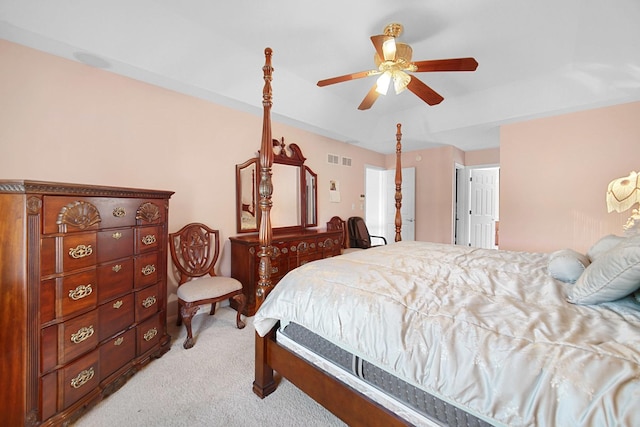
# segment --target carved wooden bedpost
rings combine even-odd
[[[271,275],[272,233],[270,213],[272,205],[272,197],[273,189],[272,180],[273,150],[270,112],[272,104],[272,91],[271,84],[273,68],[271,64],[272,49],[267,47],[265,51],[265,63],[263,70],[265,84],[263,90],[263,123],[261,147],[259,156],[260,178],[259,190],[260,196],[259,204],[260,212],[259,244],[260,248],[258,255],[260,259],[258,271],[259,279],[256,293],[257,307],[262,303],[272,288]]]
[[[395,218],[395,241],[397,242],[402,240],[401,236],[402,218],[401,216],[402,196],[401,188],[402,180],[401,143],[401,124],[397,123],[396,144],[396,160],[395,183],[395,205],[396,209]]]

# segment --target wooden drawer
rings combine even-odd
[[[100,379],[99,353],[97,349],[73,363],[64,368],[62,372],[62,382],[61,387],[63,407],[66,408],[97,387]]]
[[[40,248],[40,264],[41,262],[40,272],[41,276],[48,276],[54,274],[56,271],[56,251],[57,242],[58,238],[54,237],[45,237],[41,239]]]
[[[134,233],[132,228],[123,228],[119,229],[114,229],[98,232],[97,236],[98,254],[97,259],[99,263],[101,263],[112,260],[129,257],[133,255],[133,235]]]
[[[162,243],[162,226],[150,226],[148,227],[139,227],[135,229],[136,254],[146,252],[157,250]]]
[[[41,419],[45,420],[54,415],[57,410],[57,388],[58,370],[40,378],[40,409]]]
[[[74,232],[90,230],[95,230],[100,228],[103,220],[95,200],[91,198],[87,198],[68,196],[43,196],[43,234],[49,234],[63,232]]]
[[[154,346],[159,345],[160,338],[163,334],[163,325],[161,319],[161,315],[157,315],[140,324],[136,329],[137,331],[137,344],[138,356],[142,355],[153,348]]]
[[[100,346],[100,368],[101,380],[103,380],[118,370],[132,361],[135,357],[136,348],[135,329],[130,329],[114,337]]]
[[[60,351],[60,364],[64,364],[96,347],[98,343],[98,312],[95,310],[67,321],[59,325],[58,335],[60,339],[59,347]]]
[[[157,200],[140,200],[136,212],[137,225],[142,225],[161,224],[166,222],[166,210],[163,203]]]
[[[60,232],[75,232],[89,229],[126,227],[136,225],[136,211],[143,201],[139,199],[117,198],[89,198],[66,196],[43,196],[43,228],[44,234],[48,234]]]
[[[97,206],[100,212],[102,220],[100,228],[112,228],[132,226],[136,224],[136,212],[139,206],[143,202],[139,199],[117,198],[101,198],[93,200],[96,206]]]
[[[40,323],[46,323],[54,320],[56,315],[56,279],[49,279],[41,282],[40,287],[40,302],[39,306],[40,310]]]
[[[134,261],[132,257],[131,259],[122,260],[102,265],[97,268],[97,279],[99,286],[98,298],[99,304],[116,297],[129,293],[133,289],[134,267]]]
[[[59,255],[62,260],[62,271],[58,271],[59,273],[72,271],[78,269],[87,267],[97,264],[97,258],[96,233],[81,233],[65,235],[62,239],[62,253]]]
[[[95,308],[98,300],[98,287],[96,270],[92,269],[85,272],[65,276],[59,279],[58,294],[57,298],[59,302],[60,312],[58,315],[59,318],[68,316],[86,309]]]
[[[158,282],[158,273],[159,267],[158,253],[154,252],[146,255],[142,255],[135,258],[134,267],[134,288],[140,288]]]
[[[135,321],[139,322],[158,312],[160,300],[159,302],[158,285],[154,285],[139,291],[135,292]]]
[[[134,294],[128,294],[121,298],[117,298],[104,304],[99,307],[99,317],[100,321],[99,330],[99,340],[102,341],[129,327],[134,321]]]

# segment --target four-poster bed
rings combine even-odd
[[[578,285],[556,281],[549,273],[550,254],[479,249],[433,243],[401,241],[401,126],[396,127],[396,243],[315,261],[292,270],[273,287],[270,279],[272,250],[270,217],[272,187],[271,176],[271,49],[266,49],[263,98],[264,115],[262,147],[260,154],[260,263],[257,299],[261,304],[253,321],[256,329],[254,392],[263,399],[278,388],[274,370],[351,426],[440,425],[640,425],[637,403],[640,396],[640,306],[630,297],[595,305],[566,300]],[[620,274],[635,273],[640,287],[640,237],[620,243],[621,256],[617,257],[632,265]]]

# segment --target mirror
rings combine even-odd
[[[251,159],[241,164],[236,166],[236,188],[237,210],[237,228],[238,232],[245,232],[256,231],[258,227],[257,217],[259,209],[257,205],[258,199],[258,194],[257,185],[259,182],[258,163],[257,159]]]
[[[272,181],[273,187],[271,217],[272,226],[276,231],[297,230],[317,226],[317,176],[308,166],[304,165],[305,158],[300,149],[296,144],[285,145],[284,138],[280,141],[273,139],[274,159],[272,170]],[[257,157],[236,166],[236,189],[237,233],[258,232],[260,211],[259,204],[259,186],[260,180],[259,161]]]
[[[307,226],[317,226],[317,176],[311,169],[304,165],[305,173],[305,193],[306,199],[305,204],[307,208],[306,215],[306,222]]]

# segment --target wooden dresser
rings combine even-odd
[[[333,256],[340,255],[342,243],[342,231],[338,230],[331,231],[310,229],[302,231],[286,233],[274,233],[272,240],[272,245],[274,249],[274,256],[272,260],[272,270],[271,279],[273,286],[289,271],[308,262]],[[256,288],[259,277],[258,273],[259,261],[258,253],[260,249],[259,244],[259,238],[257,234],[248,234],[231,237],[231,276],[243,283],[243,290],[247,300],[247,307],[243,315],[253,316],[258,308],[256,301]],[[232,300],[231,305],[237,309]]]
[[[0,411],[3,425],[19,426],[68,424],[103,397],[113,392],[143,365],[168,351],[171,342],[166,329],[167,220],[169,199],[174,192],[45,182],[0,180],[0,295],[2,306],[0,313]]]

